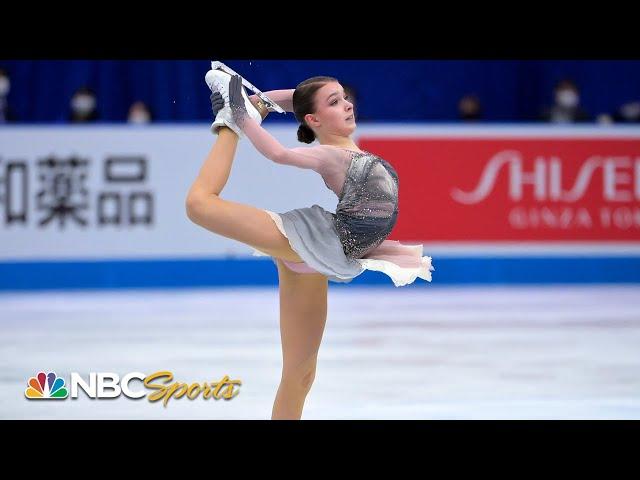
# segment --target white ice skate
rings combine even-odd
[[[211,126],[211,131],[216,135],[220,127],[226,126],[232,129],[240,138],[244,138],[244,134],[234,121],[229,102],[229,85],[232,75],[239,75],[220,62],[212,62],[212,69],[208,71],[205,77],[205,81],[211,90],[217,90],[222,96],[225,101],[225,107],[219,110],[214,121]],[[286,113],[278,105],[240,76],[243,85],[253,89],[266,106],[269,111],[280,111]],[[250,100],[243,87],[241,91],[244,100],[245,108],[250,117],[260,125],[262,121],[262,117],[260,113]]]
[[[263,102],[267,108],[271,112],[286,113],[278,104],[273,101],[266,95],[243,77],[240,75],[242,82],[243,86],[249,89],[255,93]],[[211,70],[221,70],[231,76],[234,75],[239,75],[232,69],[221,62],[217,61],[212,61],[211,66]]]
[[[229,103],[229,84],[231,79],[230,75],[220,70],[209,70],[205,76],[205,80],[211,91],[218,91],[222,96],[225,102],[225,106],[219,110],[214,121],[211,126],[211,132],[217,135],[220,127],[227,126],[237,134],[240,138],[244,138],[244,134],[234,121],[231,109]],[[260,124],[262,120],[261,115],[251,102],[243,91],[243,97],[245,101],[245,107],[250,117]]]

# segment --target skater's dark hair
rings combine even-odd
[[[297,85],[293,95],[293,106],[295,118],[300,122],[297,134],[298,141],[309,144],[315,140],[315,135],[312,129],[306,123],[304,119],[305,115],[316,112],[315,99],[316,92],[326,84],[332,82],[339,82],[335,78],[327,76],[317,76],[308,79]]]
[[[298,128],[297,135],[298,141],[309,144],[315,140],[315,135],[312,129],[304,123],[301,123]]]

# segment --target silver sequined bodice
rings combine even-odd
[[[398,176],[393,167],[383,159],[368,152],[353,152],[351,160],[336,210],[335,223],[345,254],[349,258],[360,258],[383,242],[388,236],[396,223],[398,211]]]

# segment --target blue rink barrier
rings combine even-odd
[[[162,288],[229,287],[271,285],[276,287],[278,281],[277,270],[272,259],[218,259],[193,259],[44,261],[13,261],[0,263],[0,290],[124,289],[131,288]],[[433,281],[430,283],[419,278],[412,284],[401,288],[426,288],[440,285],[485,284],[577,284],[600,283],[640,283],[640,256],[528,256],[524,257],[504,256],[433,256]],[[348,284],[329,282],[335,286],[375,285],[396,288],[388,276],[380,272],[366,271]]]

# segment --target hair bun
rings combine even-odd
[[[315,140],[315,135],[311,128],[304,124],[300,124],[298,128],[297,135],[298,141],[309,144]]]

